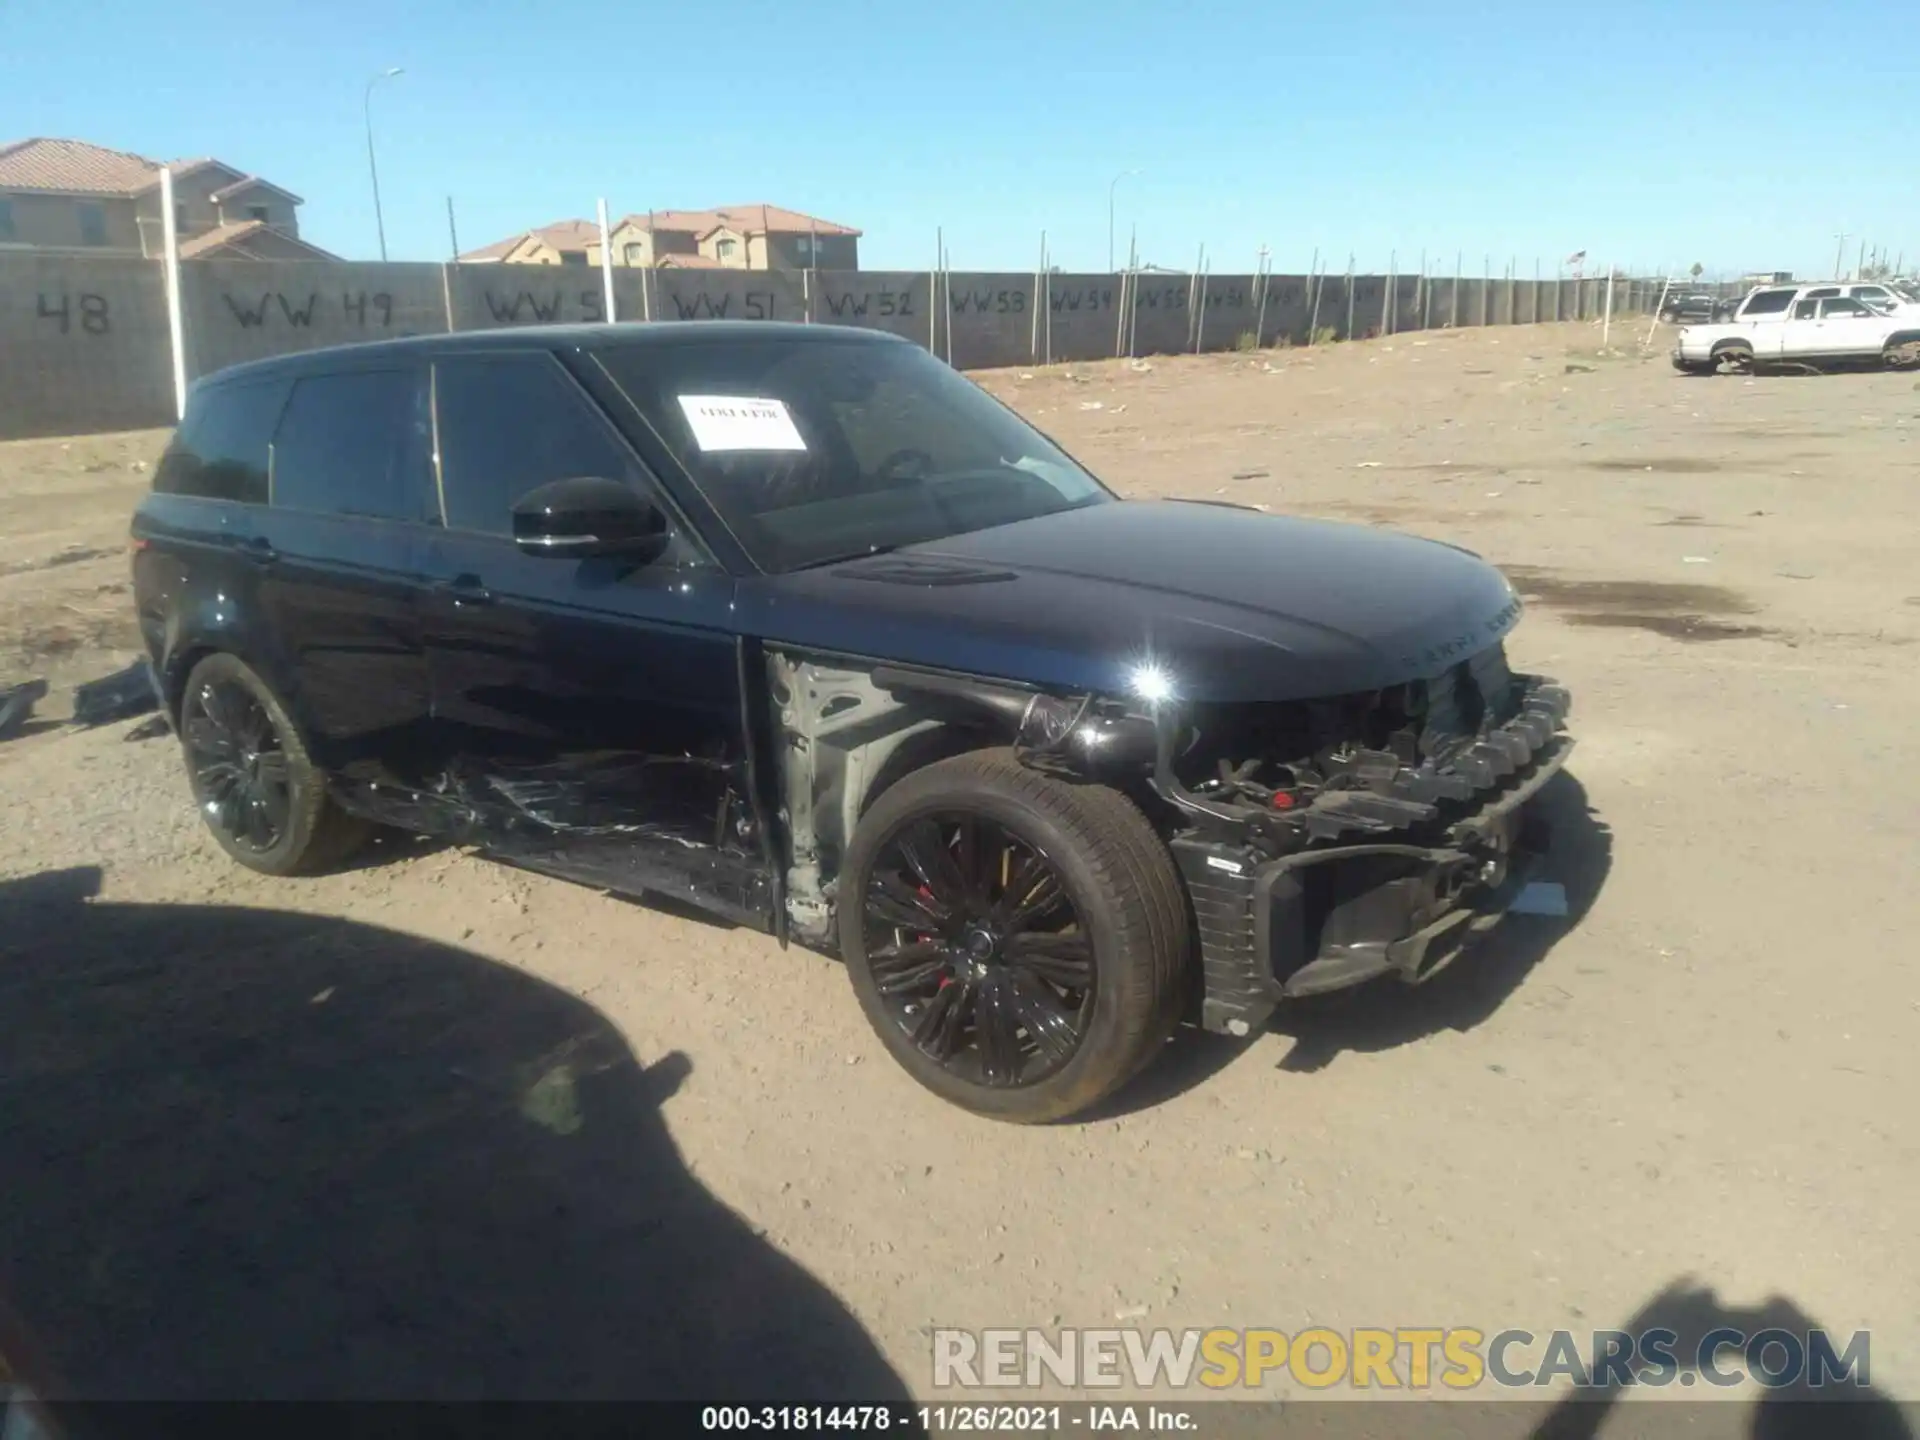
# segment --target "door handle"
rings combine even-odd
[[[493,595],[476,574],[467,573],[435,583],[434,591],[451,599],[455,605],[482,605],[492,603]]]

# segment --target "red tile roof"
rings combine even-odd
[[[222,225],[180,243],[179,252],[182,259],[213,258],[222,250],[237,258],[257,258],[247,243],[250,238],[272,229],[263,222],[250,220]],[[310,252],[315,260],[335,260],[339,258],[294,236],[275,231],[276,240]]]
[[[460,254],[456,260],[467,262],[501,260],[529,238],[538,237],[556,250],[567,251],[583,249],[590,244],[598,244],[598,222],[578,219],[565,219],[519,233],[500,241]]]
[[[774,233],[861,236],[860,230],[766,203],[699,210],[665,210],[630,214],[618,223],[661,232],[690,233],[702,237],[723,226],[747,235]]]
[[[131,195],[157,176],[158,165],[143,157],[74,140],[32,138],[0,145],[0,188],[103,195]]]
[[[37,137],[0,145],[0,189],[126,197],[137,195],[159,185],[162,163],[128,152],[122,152],[76,140]],[[298,196],[210,157],[166,162],[176,181],[210,167],[226,172],[242,185],[266,185],[298,203],[304,203]],[[231,184],[215,194],[216,199],[240,187]]]
[[[256,175],[246,175],[232,183],[212,192],[210,198],[218,203],[246,190],[256,188],[270,190],[298,204],[305,202],[300,197]],[[180,178],[176,172],[176,179]]]
[[[739,268],[731,266],[715,258],[696,253],[667,253],[659,256],[656,263],[658,268],[722,269]]]

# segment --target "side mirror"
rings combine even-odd
[[[644,564],[658,558],[668,546],[670,534],[665,514],[631,487],[611,479],[586,477],[553,481],[524,495],[512,508],[512,532],[518,548],[525,554],[561,558],[617,557]]]

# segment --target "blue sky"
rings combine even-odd
[[[825,0],[810,4],[477,0],[89,4],[84,0],[0,0],[0,137],[73,136],[161,158],[211,153],[302,194],[304,235],[352,259],[378,254],[361,111],[365,80],[388,65],[407,68],[373,98],[389,253],[396,259],[445,259],[449,194],[464,249],[608,202],[613,213],[769,201],[861,227],[867,268],[926,268],[940,226],[959,269],[1032,269],[1044,228],[1056,263],[1071,270],[1106,267],[1109,184],[1118,172],[1119,247],[1137,222],[1144,260],[1184,268],[1205,243],[1215,272],[1251,270],[1264,243],[1278,271],[1305,271],[1316,245],[1333,266],[1417,268],[1424,248],[1435,272],[1517,259],[1522,276],[1584,247],[1596,263],[1830,271],[1840,231],[1902,251],[1920,268],[1920,162],[1910,108],[1920,89],[1920,34],[1891,0],[1827,0],[1813,29],[1839,42],[1803,43],[1813,11],[1769,0],[1571,6],[1366,0],[1315,6],[1222,0],[1185,22],[1135,0],[986,0],[914,7]]]

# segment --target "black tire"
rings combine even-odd
[[[1891,339],[1883,350],[1882,363],[1884,368],[1904,370],[1920,366],[1920,335],[1897,335]]]
[[[1700,361],[1681,360],[1677,359],[1672,362],[1676,370],[1682,374],[1690,376],[1706,376],[1716,373],[1718,362],[1714,360]]]
[[[1110,788],[1070,783],[1026,769],[1004,750],[973,752],[929,765],[888,788],[862,818],[843,863],[837,892],[840,944],[857,998],[883,1044],[908,1073],[933,1093],[975,1113],[1015,1123],[1044,1123],[1080,1114],[1109,1096],[1153,1061],[1178,1020],[1191,982],[1191,921],[1171,856],[1134,803]],[[947,916],[913,912],[924,932],[868,910],[870,903],[899,909],[902,837],[945,835],[950,821],[957,841],[963,821],[1003,846],[997,857],[1003,878],[1036,861],[1049,868],[1074,923],[1064,931],[1008,929],[1005,954],[969,955],[962,932],[978,931],[956,907]],[[1054,988],[1046,994],[1063,1005],[1017,1031],[1016,1062],[995,1081],[980,1024],[956,1018],[952,1053],[942,1059],[915,1038],[951,986],[961,998],[943,1006],[950,1013],[983,1014],[986,994],[1003,986],[1031,1004],[1035,976],[1018,950],[1023,942],[1077,942],[1090,980],[1085,991]],[[1069,1003],[1073,1040],[1065,1058],[1040,1042],[1041,1028],[1053,1038]],[[1004,884],[998,895],[982,893],[982,905],[1022,911],[1040,887],[1011,898]],[[900,992],[902,957],[917,971],[931,968],[918,995]],[[886,977],[877,972],[876,957],[891,952]],[[917,892],[934,904],[930,887]]]
[[[1754,353],[1750,346],[1741,343],[1722,346],[1713,351],[1712,360],[1716,369],[1729,369],[1734,373],[1748,374],[1753,371],[1755,363]]]
[[[329,797],[324,775],[313,765],[300,734],[272,689],[249,667],[232,654],[216,653],[201,660],[190,674],[182,693],[179,724],[182,752],[196,804],[210,833],[231,858],[250,869],[273,876],[314,874],[341,863],[366,841],[372,826],[340,810]]]

